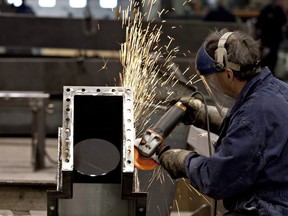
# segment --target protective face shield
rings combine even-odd
[[[197,53],[196,58],[196,70],[201,79],[205,86],[209,94],[214,101],[216,106],[219,113],[222,117],[226,115],[229,110],[233,107],[235,103],[235,99],[229,96],[224,94],[222,88],[221,84],[218,79],[217,73],[223,72],[227,66],[234,70],[239,71],[240,69],[240,65],[227,61],[227,52],[224,46],[228,38],[233,32],[226,32],[220,39],[218,43],[218,47],[215,53],[215,57],[216,61],[209,56],[204,47],[204,45],[201,46]]]
[[[220,84],[216,74],[214,73],[206,76],[204,76],[200,75],[202,82],[203,82],[206,89],[211,97],[214,101],[217,109],[221,117],[222,116],[223,117],[231,110],[235,103],[235,99],[223,93],[222,88]]]

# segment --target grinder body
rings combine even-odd
[[[170,108],[152,127],[147,129],[139,142],[135,144],[136,148],[135,167],[141,169],[153,169],[158,166],[156,152],[163,151],[170,147],[169,146],[161,145],[166,138],[180,122],[185,114],[187,107],[179,101]],[[154,162],[150,160],[154,160]]]

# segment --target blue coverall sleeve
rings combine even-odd
[[[247,120],[243,119],[232,123],[227,131],[225,136],[217,142],[220,142],[214,153],[211,157],[202,156],[196,153],[190,155],[186,158],[185,163],[187,175],[191,181],[191,185],[201,192],[215,199],[223,199],[239,193],[252,185],[256,178],[259,171],[263,168],[265,161],[262,156],[263,142],[259,133]]]

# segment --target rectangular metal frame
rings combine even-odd
[[[122,120],[123,124],[122,135],[123,133],[121,168],[121,197],[118,199],[130,200],[132,212],[133,215],[146,215],[146,209],[147,193],[135,192],[134,169],[134,148],[135,132],[134,125],[133,102],[133,89],[128,87],[104,87],[82,86],[63,86],[63,118],[62,127],[58,129],[58,162],[57,187],[55,191],[48,191],[47,196],[47,205],[48,215],[58,215],[58,199],[71,199],[73,196],[73,187],[74,159],[73,155],[74,139],[74,133],[75,133],[73,124],[74,122],[74,96],[103,96],[107,97],[114,96],[118,96],[123,98]],[[104,113],[108,115],[110,113]]]
[[[113,87],[89,87],[65,86],[63,94],[63,122],[62,122],[64,133],[63,131],[61,139],[62,141],[62,153],[61,157],[62,165],[62,171],[73,171],[73,160],[74,162],[73,153],[73,134],[74,136],[73,125],[74,118],[73,114],[74,100],[74,96],[79,95],[90,95],[97,96],[101,95],[106,96],[119,96],[123,97],[123,162],[123,173],[132,173],[134,170],[134,145],[135,134],[134,127],[133,104],[133,91],[131,88]]]

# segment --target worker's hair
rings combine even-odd
[[[255,40],[249,35],[243,32],[239,31],[234,31],[227,40],[225,44],[225,48],[227,52],[227,61],[240,65],[240,71],[233,70],[234,75],[237,79],[241,81],[245,80],[249,80],[262,70],[259,63],[260,53],[260,42]],[[204,42],[205,48],[210,57],[215,60],[215,52],[218,46],[219,39],[227,32],[229,32],[228,29],[223,29],[219,31],[217,30],[210,33],[207,37]]]

